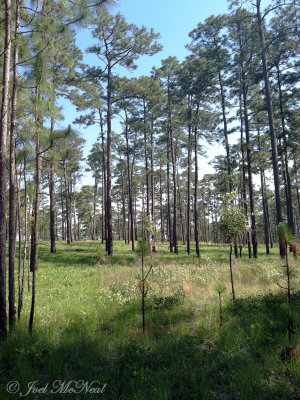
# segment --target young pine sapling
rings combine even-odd
[[[226,291],[226,287],[223,284],[219,283],[218,283],[215,288],[216,292],[218,293],[219,299],[219,311],[220,323],[220,327],[222,327],[223,323],[223,313],[222,302],[221,295]]]
[[[247,229],[247,222],[246,217],[243,210],[234,204],[236,193],[232,192],[224,197],[224,205],[220,217],[220,228],[224,237],[225,241],[230,244],[229,262],[230,268],[230,274],[232,290],[232,295],[234,301],[235,299],[235,293],[233,276],[232,263],[232,254],[233,244],[236,243],[237,239],[245,233]]]
[[[278,286],[283,289],[287,290],[288,306],[288,325],[287,330],[288,332],[289,342],[291,342],[291,336],[293,332],[293,321],[291,313],[291,291],[293,290],[291,287],[291,267],[290,269],[288,246],[292,250],[294,258],[297,258],[297,249],[294,237],[290,228],[286,222],[280,222],[278,226],[278,232],[279,242],[280,248],[284,249],[286,265],[283,267],[286,268],[287,287],[283,287],[278,282]]]
[[[140,287],[142,298],[142,320],[143,332],[145,332],[145,299],[147,295],[149,287],[147,286],[146,281],[147,278],[153,266],[151,265],[149,269],[145,275],[145,271],[144,264],[145,257],[148,252],[148,246],[146,238],[141,238],[138,240],[137,253],[141,256],[142,266],[142,278],[140,282]]]

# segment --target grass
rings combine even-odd
[[[282,350],[288,343],[286,328],[286,294],[276,283],[285,284],[282,263],[275,248],[269,256],[264,255],[264,248],[259,248],[259,260],[248,260],[245,248],[243,258],[233,261],[237,300],[232,304],[227,247],[202,245],[200,263],[186,254],[184,246],[179,246],[179,255],[170,254],[166,245],[159,245],[160,252],[153,255],[154,270],[148,276],[149,288],[146,303],[146,333],[142,332],[141,308],[139,283],[140,275],[140,259],[124,244],[116,241],[114,245],[115,254],[105,265],[97,266],[96,248],[99,244],[91,242],[81,242],[70,245],[58,243],[56,255],[51,255],[49,243],[43,242],[40,247],[39,269],[37,275],[37,295],[33,338],[27,332],[31,296],[26,287],[25,305],[21,320],[10,334],[7,343],[0,344],[0,400],[19,398],[19,394],[8,394],[6,388],[8,381],[19,381],[21,392],[26,393],[28,382],[37,381],[36,387],[43,388],[48,382],[50,389],[45,393],[30,393],[26,399],[122,399],[127,400],[204,399],[300,399],[299,360],[282,360]],[[106,387],[103,394],[81,393],[50,394],[50,390],[56,380],[67,381],[80,379],[91,382],[97,380]],[[294,345],[299,345],[299,319],[300,296],[299,263],[293,261],[293,301],[295,324]],[[223,327],[219,326],[219,310],[218,295],[214,288],[219,281],[228,289],[222,296],[224,306]],[[148,255],[146,263],[152,262]]]

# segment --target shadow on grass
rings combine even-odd
[[[85,319],[80,315],[74,314],[71,324],[63,329],[52,327],[53,333],[60,329],[59,338],[47,337],[47,333],[37,329],[32,339],[27,335],[26,327],[21,324],[9,338],[8,343],[0,345],[0,361],[1,381],[0,398],[4,400],[19,397],[7,394],[5,387],[10,380],[18,380],[24,393],[29,382],[37,380],[39,388],[49,382],[50,386],[57,379],[64,381],[83,379],[90,382],[97,380],[107,385],[103,396],[87,393],[62,395],[64,399],[151,399],[155,400],[172,399],[239,399],[243,400],[262,399],[278,400],[299,398],[299,380],[292,376],[285,363],[280,360],[279,349],[286,337],[286,311],[282,306],[286,298],[282,295],[276,296],[271,294],[237,300],[225,308],[223,330],[216,325],[207,327],[205,317],[197,317],[181,304],[167,309],[153,309],[150,302],[146,316],[147,330],[144,335],[141,331],[140,301],[130,302],[121,308],[114,308],[95,318]],[[192,322],[196,323],[195,318],[199,318],[198,329],[184,334],[176,327]],[[42,395],[28,395],[27,399],[56,399],[60,396]],[[293,296],[293,304],[300,304],[299,293]]]

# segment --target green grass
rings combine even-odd
[[[7,343],[0,344],[0,400],[19,398],[18,394],[8,394],[5,386],[14,379],[20,383],[22,393],[27,392],[27,383],[38,380],[37,387],[52,385],[55,380],[68,380],[100,381],[102,385],[107,384],[102,395],[83,392],[79,394],[29,394],[26,399],[122,399],[126,400],[203,399],[300,399],[299,361],[293,359],[290,363],[281,358],[282,349],[289,344],[286,331],[287,313],[285,306],[286,294],[277,284],[285,285],[284,270],[276,248],[267,257],[261,247],[259,260],[248,260],[245,248],[242,259],[233,260],[237,300],[232,304],[228,260],[228,248],[220,246],[201,246],[201,262],[186,254],[184,246],[179,246],[179,255],[170,254],[166,245],[159,245],[160,252],[153,255],[154,270],[148,276],[149,290],[146,303],[146,333],[142,332],[139,280],[140,276],[140,259],[123,243],[114,242],[114,255],[105,265],[97,266],[96,248],[99,244],[87,242],[74,243],[70,246],[58,242],[56,254],[51,256],[49,242],[40,245],[35,319],[33,337],[29,336],[27,330],[30,306],[30,293],[26,290],[24,310],[21,319],[9,336]],[[294,294],[293,301],[295,324],[294,346],[300,343],[298,318],[300,303],[299,263],[291,261],[295,275],[293,279]],[[224,309],[223,328],[219,326],[218,296],[214,289],[219,281],[228,288],[223,296]],[[152,262],[149,255],[145,263]]]

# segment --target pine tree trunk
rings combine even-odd
[[[9,325],[13,326],[16,320],[15,295],[15,276],[14,278],[15,262],[16,236],[15,209],[15,185],[16,163],[16,123],[18,80],[18,58],[19,46],[18,41],[20,17],[20,0],[16,0],[15,23],[15,28],[13,64],[13,81],[11,109],[10,147],[10,158],[9,175],[10,179],[9,186]]]
[[[244,118],[246,138],[246,146],[247,162],[248,176],[249,196],[250,204],[251,226],[251,232],[253,251],[253,257],[256,258],[258,257],[258,249],[256,229],[256,219],[255,212],[254,197],[253,188],[252,165],[252,161],[250,145],[250,131],[248,115],[247,91],[245,84],[245,78],[244,76],[243,85],[243,98],[244,114]],[[243,75],[243,70],[242,73]]]
[[[54,161],[52,157],[51,156],[50,165],[50,179],[49,184],[50,206],[50,231],[51,249],[51,253],[56,253],[56,247],[55,226],[55,178]],[[51,141],[51,148],[53,145],[54,123],[54,120],[55,119],[51,118],[51,132],[52,136]]]
[[[101,110],[99,110],[100,124],[101,137],[102,159],[102,213],[102,243],[103,243],[105,239],[106,249],[107,252],[107,235],[108,237],[107,230],[107,198],[106,194],[107,186],[106,165],[105,150],[105,141],[104,136],[103,119]]]
[[[30,264],[30,270],[32,273],[32,296],[30,316],[29,323],[29,332],[32,333],[35,305],[35,288],[36,272],[38,264],[38,221],[40,205],[41,179],[42,160],[41,153],[40,141],[39,132],[39,127],[40,121],[36,114],[35,121],[37,125],[35,138],[36,144],[36,168],[35,183],[36,191],[35,195],[34,212],[34,219],[32,222],[31,247]],[[38,96],[37,90],[36,95]]]
[[[167,220],[168,232],[169,242],[170,252],[173,252],[173,242],[171,224],[171,220],[170,201],[170,165],[169,160],[170,162],[169,147],[169,136],[168,134],[167,145]]]
[[[104,176],[103,167],[102,170],[102,203],[101,208],[102,206],[101,219],[101,241],[102,245],[104,243],[105,235],[105,211],[104,213],[105,205],[105,197],[104,193],[105,191]],[[79,238],[79,233],[78,236]]]
[[[241,135],[241,145],[242,165],[242,190],[243,202],[245,213],[246,218],[248,219],[248,207],[247,203],[246,182],[246,172],[245,163],[244,148],[243,127],[243,119],[241,105],[241,97],[240,99],[240,109],[241,129],[240,127]],[[250,236],[249,232],[247,230],[247,234],[248,256],[250,258],[252,258],[252,252]]]
[[[122,229],[123,235],[122,239],[124,240],[125,244],[127,244],[126,224],[126,210],[125,201],[124,182],[124,176],[122,163],[122,159],[120,159],[121,177],[121,184],[122,202]]]
[[[189,256],[191,252],[191,193],[190,195],[191,189],[191,160],[192,144],[191,140],[192,130],[192,119],[191,100],[189,95],[188,98],[188,155],[187,176],[187,230],[187,252]]]
[[[149,168],[148,163],[147,134],[147,130],[146,109],[146,103],[144,99],[143,102],[143,108],[144,138],[144,155],[146,182],[146,216],[149,223],[150,213],[150,197],[149,178]],[[150,235],[148,231],[145,232],[147,241],[148,248],[148,251],[150,251]]]
[[[23,255],[22,276],[21,288],[18,307],[18,318],[20,319],[23,306],[24,289],[25,281],[26,258],[27,248],[28,227],[27,214],[27,193],[26,172],[26,159],[24,159],[24,170],[23,174],[24,178],[24,242]]]
[[[153,152],[154,146],[153,135],[154,131],[153,120],[151,122],[151,138],[150,157],[151,177],[151,215],[153,227],[152,242],[153,240],[153,250],[155,251],[156,228],[155,207],[155,191],[154,170],[154,159]]]
[[[134,227],[133,203],[132,194],[132,178],[130,168],[130,164],[129,143],[128,132],[127,113],[125,109],[125,115],[126,119],[125,126],[125,131],[126,149],[127,165],[128,187],[128,202],[129,214],[128,218],[130,221],[130,237],[132,245],[132,251],[136,250],[135,249]]]
[[[277,142],[274,121],[274,117],[270,85],[268,67],[268,62],[266,52],[266,46],[265,42],[263,22],[260,8],[261,0],[256,0],[257,20],[259,34],[260,40],[260,46],[263,69],[264,80],[265,84],[265,90],[267,106],[268,117],[269,123],[269,130],[272,152],[272,156],[273,172],[275,192],[275,197],[277,220],[277,224],[283,221],[282,208],[280,193],[280,181],[278,161]],[[285,250],[283,246],[280,246],[280,254],[283,258],[285,254]]]
[[[161,237],[161,242],[164,242],[165,238],[164,223],[163,206],[163,200],[162,183],[162,177],[161,164],[160,166],[159,183],[160,204],[160,219]]]
[[[21,172],[19,179],[17,173],[16,173],[17,195],[17,208],[18,230],[19,241],[18,252],[18,319],[20,319],[21,308],[20,304],[21,304],[22,293],[21,295],[22,287],[21,267],[22,265],[22,256],[21,252],[22,248],[22,228],[21,207],[20,192]]]
[[[234,281],[233,277],[232,260],[232,244],[230,244],[230,254],[229,256],[230,270],[231,283],[232,289],[232,294],[233,300],[235,300],[235,296]]]
[[[68,185],[68,181],[67,177],[65,161],[63,161],[63,167],[64,181],[65,191],[66,209],[66,214],[67,232],[67,244],[70,244],[70,228],[69,209],[69,200]]]
[[[265,240],[266,250],[266,254],[269,254],[269,236],[268,217],[267,213],[266,196],[265,191],[264,176],[264,172],[263,168],[260,168],[261,189],[261,190],[263,209],[264,229]],[[258,137],[257,135],[258,141],[258,150],[261,151],[260,144],[260,132],[258,128]]]
[[[112,84],[111,65],[109,60],[107,68],[107,129],[107,189],[106,193],[107,199],[107,205],[106,209],[107,213],[106,217],[107,225],[107,254],[111,257],[113,254],[113,239],[112,216],[111,181],[112,156],[111,139],[111,133],[112,107],[112,103],[111,99],[112,93]]]
[[[7,135],[8,121],[9,99],[10,65],[11,41],[11,0],[4,0],[5,12],[5,33],[4,46],[3,67],[2,90],[1,112],[0,127],[0,339],[5,340],[7,335],[7,324],[6,301],[6,173]]]
[[[200,257],[199,239],[198,222],[198,130],[197,121],[194,130],[194,142],[195,164],[195,172],[194,193],[194,231],[195,239],[196,251],[197,257]],[[196,114],[198,118],[199,107],[199,103],[198,102],[197,108],[197,112]]]
[[[94,181],[94,188],[93,205],[93,213],[92,236],[92,240],[95,240],[96,236],[96,204],[98,188],[97,182],[97,178],[95,176]]]
[[[280,73],[279,65],[277,65],[277,79],[279,98],[280,115],[283,140],[283,148],[284,162],[283,164],[284,168],[285,182],[286,202],[287,212],[288,224],[293,233],[295,232],[294,219],[293,212],[292,189],[288,163],[287,142],[287,136],[285,123],[283,103],[282,96],[282,91]]]
[[[169,128],[168,126],[170,140],[171,152],[172,165],[173,185],[173,238],[173,242],[174,250],[175,254],[178,254],[178,250],[177,227],[177,176],[176,159],[174,141],[173,133],[172,120],[170,100],[170,96],[168,95],[169,100],[168,101],[168,109],[169,107],[168,116],[168,122]],[[169,88],[169,84],[168,82],[168,86]]]
[[[69,206],[69,225],[70,233],[69,235],[71,244],[73,241],[73,236],[72,219],[72,179],[70,179],[70,181],[68,183],[68,188]]]
[[[63,192],[63,181],[61,177],[60,189],[61,203],[61,212],[62,228],[62,241],[66,240],[65,239],[65,233],[64,216],[64,209]]]
[[[178,191],[179,209],[180,216],[181,234],[181,239],[184,246],[185,244],[185,238],[184,221],[183,217],[182,206],[181,191],[179,185],[179,181],[178,184]]]

